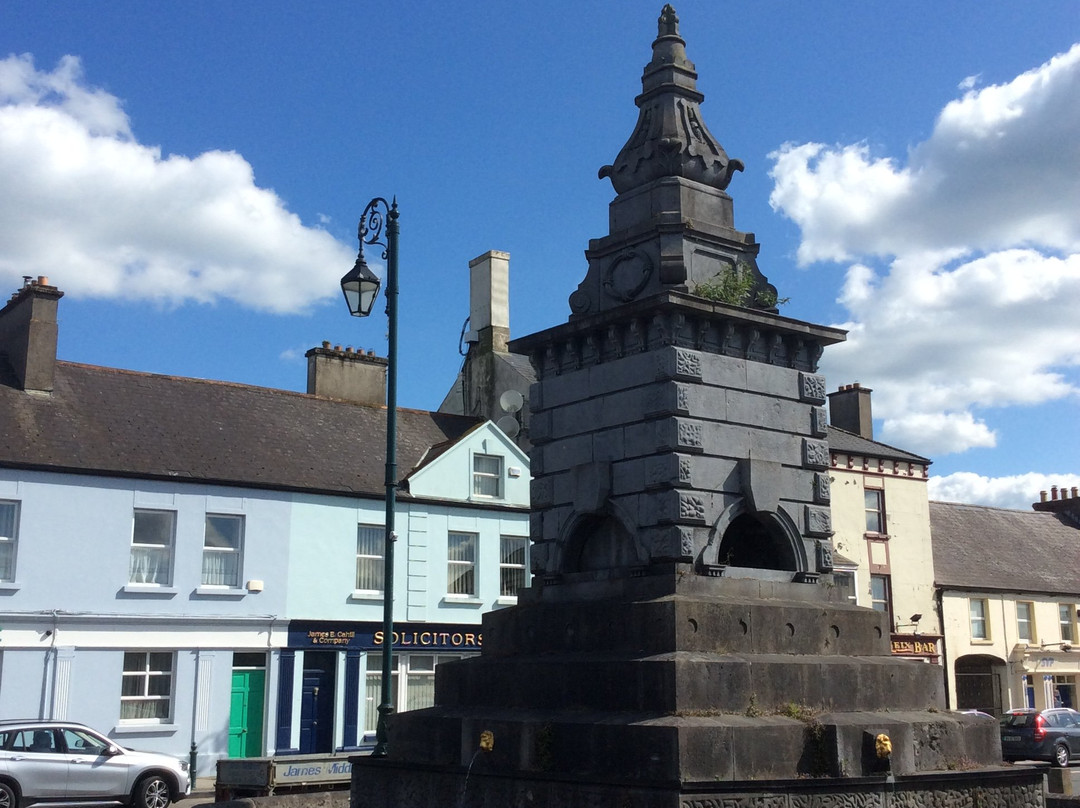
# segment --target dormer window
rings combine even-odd
[[[503,497],[503,460],[502,456],[477,453],[473,455],[473,497],[497,499]]]

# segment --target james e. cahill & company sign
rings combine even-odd
[[[380,650],[384,641],[382,622],[318,621],[290,621],[288,633],[288,645],[292,648],[331,650]],[[395,651],[479,651],[482,644],[481,626],[467,626],[451,624],[416,623],[395,624],[392,639],[392,646]]]

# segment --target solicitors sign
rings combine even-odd
[[[290,648],[330,650],[381,650],[383,643],[383,626],[380,622],[326,621],[289,621],[288,644]],[[476,625],[438,624],[430,623],[395,623],[392,638],[393,651],[480,651],[482,643],[481,627]]]

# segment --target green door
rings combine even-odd
[[[230,758],[259,757],[262,751],[263,713],[265,682],[265,670],[234,670],[232,674],[232,683],[228,754]]]

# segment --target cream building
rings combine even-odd
[[[1016,707],[1080,706],[1076,686],[1080,675],[1080,636],[1077,617],[1080,604],[1080,502],[1076,491],[1059,499],[1055,488],[1052,498],[1036,504],[1033,511],[1017,511],[981,506],[930,502],[935,574],[944,626],[946,678],[950,705],[958,709],[975,708],[995,715]]]
[[[935,606],[930,524],[927,489],[929,460],[873,440],[869,389],[853,383],[829,395],[830,420],[829,439],[831,458],[831,508],[836,552],[834,582],[845,589],[852,602],[890,614],[893,654],[937,663],[940,659],[941,626]]]

